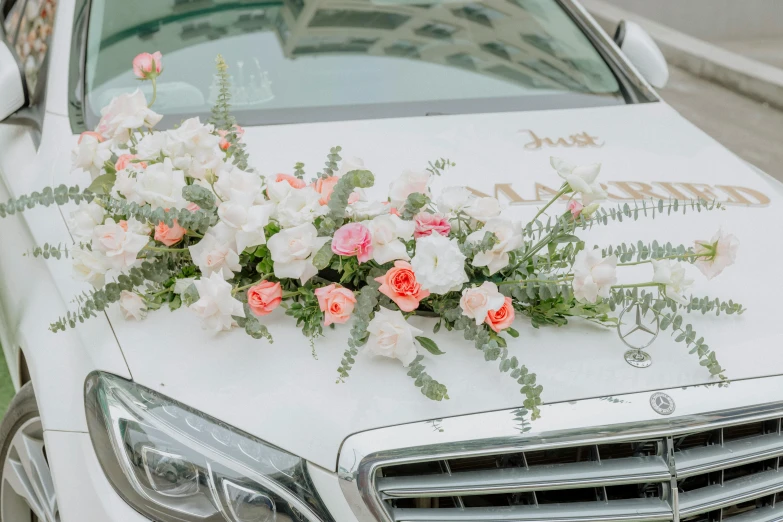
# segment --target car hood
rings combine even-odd
[[[775,301],[781,290],[779,267],[783,246],[777,228],[782,196],[780,189],[662,103],[572,110],[391,119],[248,128],[245,138],[254,166],[263,173],[291,172],[294,162],[304,161],[309,175],[316,174],[331,146],[341,145],[343,157],[359,156],[376,175],[377,185],[369,194],[383,198],[390,181],[407,168],[420,169],[441,156],[457,163],[435,182],[435,194],[442,186],[461,185],[501,198],[509,216],[527,220],[561,181],[548,163],[553,154],[578,164],[602,162],[601,178],[616,204],[651,194],[666,198],[715,197],[729,204],[726,210],[619,223],[591,230],[587,242],[604,245],[639,240],[691,244],[696,239],[710,239],[720,227],[741,238],[737,263],[708,284],[692,265],[688,272],[695,280],[694,295],[718,296],[743,303],[749,311],[740,316],[693,316],[694,328],[716,352],[730,379],[744,379],[783,373],[779,308]],[[353,433],[384,426],[522,406],[519,386],[456,332],[441,332],[434,336],[445,355],[424,354],[428,373],[448,386],[450,399],[435,403],[422,396],[398,360],[374,358],[361,352],[346,383],[335,383],[349,328],[342,325],[310,344],[291,319],[278,312],[264,318],[275,343],[252,339],[240,330],[215,335],[202,330],[196,317],[186,310],[153,312],[142,324],[124,320],[115,308],[108,314],[134,380],[333,471],[342,441]],[[575,320],[565,327],[533,329],[524,317],[515,326],[521,336],[509,342],[509,351],[539,377],[545,403],[576,400],[712,382],[705,368],[666,332],[649,348],[654,363],[647,369],[632,368],[622,359],[626,348],[614,330]],[[624,269],[621,280],[651,280],[650,265]],[[434,320],[414,317],[411,322],[425,331],[431,331]]]

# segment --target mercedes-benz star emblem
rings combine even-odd
[[[618,334],[623,343],[627,345],[631,350],[626,351],[624,356],[626,361],[631,365],[638,368],[644,368],[649,367],[652,363],[651,356],[642,350],[654,342],[658,335],[660,328],[660,322],[658,316],[652,313],[643,314],[641,305],[635,302],[623,309],[619,316],[617,328]],[[628,324],[624,323],[623,319],[627,312],[635,311],[634,321]],[[652,319],[647,318],[652,314]]]
[[[650,404],[654,411],[662,415],[671,415],[675,410],[676,406],[672,397],[662,392],[656,392],[651,395],[650,400]]]

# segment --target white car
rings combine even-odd
[[[645,349],[652,356],[639,368],[626,363],[618,333],[576,320],[564,328],[521,328],[521,336],[508,346],[538,377],[545,390],[540,420],[530,421],[517,387],[452,331],[437,335],[449,358],[428,357],[428,370],[449,384],[449,400],[435,403],[418,394],[395,361],[372,361],[362,354],[347,382],[335,384],[346,335],[334,331],[316,342],[317,359],[292,322],[271,322],[271,346],[240,333],[206,334],[186,310],[158,311],[140,323],[124,320],[115,306],[68,332],[50,333],[49,326],[85,288],[71,278],[69,261],[23,255],[41,245],[69,244],[69,206],[19,210],[0,221],[0,339],[17,393],[0,427],[0,522],[213,522],[374,522],[583,522],[704,521],[769,522],[783,520],[783,366],[780,294],[782,185],[736,157],[677,114],[651,88],[666,83],[667,69],[659,50],[638,26],[624,23],[613,41],[574,0],[289,0],[278,2],[243,0],[0,0],[0,201],[59,184],[87,186],[89,177],[71,172],[71,150],[81,132],[95,127],[101,107],[117,94],[139,87],[128,67],[137,53],[163,51],[165,71],[159,82],[156,110],[165,114],[161,128],[196,114],[206,116],[216,95],[212,62],[222,52],[234,77],[234,108],[255,167],[263,173],[290,172],[295,161],[319,166],[331,146],[340,145],[347,156],[359,156],[384,185],[403,170],[443,156],[456,162],[446,181],[499,197],[510,212],[529,217],[558,188],[548,158],[560,155],[576,163],[603,162],[602,178],[614,204],[651,198],[720,200],[726,211],[627,223],[589,237],[601,245],[640,237],[683,243],[711,236],[721,226],[742,238],[739,261],[709,287],[747,307],[742,317],[697,317],[698,328],[720,357],[732,384],[720,385],[667,332]]]

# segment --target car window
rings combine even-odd
[[[16,34],[24,5],[26,0],[12,0],[4,4],[3,5],[3,28],[6,41],[9,45],[13,46],[15,41]]]
[[[247,125],[375,117],[490,112],[559,107],[619,104],[625,103],[617,77],[580,27],[555,0],[355,0],[347,4],[320,0],[239,1],[229,0],[91,0],[87,42],[86,101],[88,123],[98,118],[99,110],[116,95],[140,87],[150,98],[152,85],[136,81],[128,66],[136,53],[162,51],[165,72],[158,81],[155,109],[176,122],[184,115],[205,114],[218,95],[213,63],[218,52],[223,54],[231,70],[233,89],[232,103],[239,121]]]
[[[15,49],[23,68],[26,77],[29,92],[35,93],[42,67],[49,48],[49,41],[53,28],[54,16],[57,0],[27,0],[23,9],[19,9],[18,31],[14,44]]]

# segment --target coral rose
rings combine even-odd
[[[280,182],[284,181],[288,183],[292,188],[296,189],[300,189],[305,187],[305,182],[297,177],[287,174],[282,173],[278,173],[275,178],[275,182]]]
[[[132,64],[134,74],[138,77],[143,79],[156,78],[162,71],[162,55],[159,51],[154,53],[141,53],[134,58]]]
[[[141,168],[146,168],[147,166],[146,162],[131,162],[138,157],[135,155],[127,154],[121,154],[115,164],[116,171],[124,170],[129,166],[137,166]]]
[[[495,332],[499,332],[511,326],[515,317],[515,312],[512,305],[512,299],[509,297],[505,297],[505,301],[502,307],[496,311],[490,310],[488,312],[485,321]]]
[[[356,256],[359,262],[362,263],[371,259],[373,250],[371,233],[367,227],[360,223],[348,223],[336,231],[333,238],[331,248],[334,253],[341,256]]]
[[[414,218],[415,227],[414,236],[417,239],[422,237],[431,235],[433,231],[437,232],[441,235],[448,236],[451,226],[447,218],[441,215],[424,212],[419,212]]]
[[[407,261],[397,260],[393,268],[389,269],[385,275],[374,279],[381,284],[379,291],[390,298],[403,312],[410,312],[418,308],[420,301],[431,294],[428,290],[423,290],[417,281],[411,265]]]
[[[181,241],[187,231],[178,224],[177,220],[173,220],[173,224],[170,228],[162,221],[156,226],[155,231],[154,239],[169,247]]]
[[[336,176],[329,176],[331,177],[317,179],[312,185],[316,192],[320,193],[319,205],[327,205],[330,199],[335,186],[340,179]]]
[[[325,317],[324,326],[328,326],[334,323],[342,324],[348,321],[353,311],[356,300],[353,292],[347,289],[333,284],[315,290],[315,294],[318,300],[320,310],[324,313]]]
[[[248,305],[250,309],[255,315],[260,316],[266,315],[272,312],[282,301],[282,289],[279,282],[275,283],[265,280],[250,288],[247,293]]]

